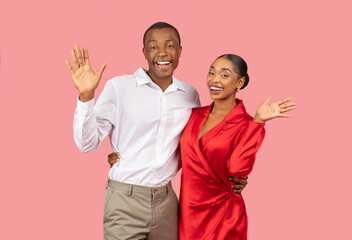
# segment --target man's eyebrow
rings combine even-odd
[[[171,41],[175,41],[172,39],[169,39],[165,40],[166,42]],[[154,42],[158,40],[156,40],[149,40],[149,42]]]

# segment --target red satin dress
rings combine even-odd
[[[247,113],[241,100],[236,99],[238,104],[221,122],[205,134],[198,140],[201,127],[206,119],[214,103],[209,106],[194,109],[181,138],[181,153],[182,167],[180,201],[179,230],[179,240],[247,240],[247,216],[244,201],[241,195],[234,193],[230,186],[229,176],[244,177],[250,173],[253,167],[256,154],[263,140],[265,133],[264,124],[253,122],[253,118]]]

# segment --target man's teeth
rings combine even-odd
[[[223,88],[213,87],[213,86],[209,88],[212,90],[223,90]]]
[[[166,64],[164,65],[171,63],[169,62],[157,62],[157,64],[162,65],[163,65]]]

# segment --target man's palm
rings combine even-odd
[[[72,58],[75,69],[74,69],[66,58],[66,63],[67,67],[71,74],[75,86],[80,94],[93,93],[94,95],[94,91],[97,87],[101,78],[103,72],[106,66],[106,63],[102,64],[99,69],[95,74],[90,65],[87,47],[83,46],[83,52],[84,60],[80,50],[77,44],[75,48],[72,52]]]

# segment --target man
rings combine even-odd
[[[75,69],[65,60],[79,94],[74,120],[74,138],[79,149],[83,152],[93,151],[97,149],[104,138],[109,135],[113,151],[122,154],[119,162],[113,165],[109,173],[109,182],[105,197],[104,216],[104,239],[177,239],[177,211],[178,205],[176,196],[171,186],[170,181],[176,174],[179,168],[179,142],[181,134],[190,116],[192,108],[199,107],[200,105],[197,91],[191,86],[174,78],[173,73],[177,67],[182,48],[179,34],[176,28],[166,23],[159,22],[154,24],[145,32],[143,40],[143,52],[149,66],[147,71],[140,68],[132,75],[117,77],[108,81],[94,107],[94,93],[107,63],[102,64],[97,73],[93,72],[90,66],[87,48],[83,47],[83,57],[78,46],[71,52]],[[244,184],[240,186],[234,185],[241,190],[247,182],[243,179]]]

